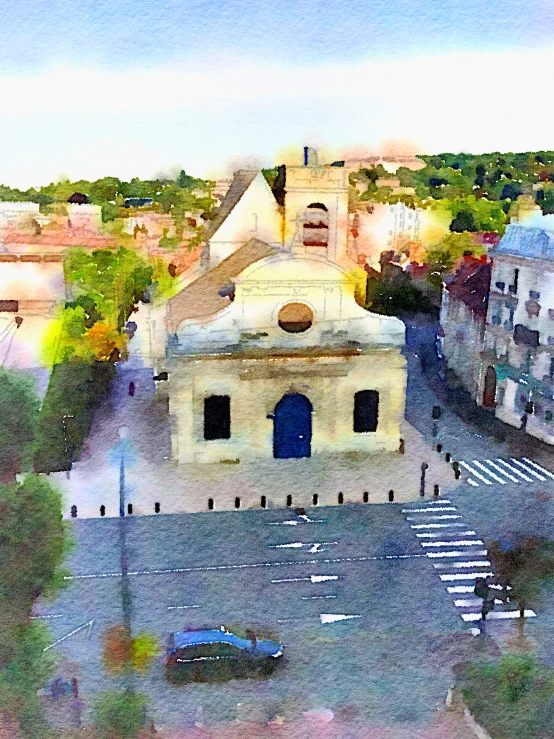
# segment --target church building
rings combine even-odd
[[[172,454],[177,463],[252,463],[260,460],[316,457],[330,453],[362,453],[396,452],[399,448],[405,401],[406,365],[403,355],[404,327],[399,319],[370,313],[356,302],[355,256],[349,239],[348,172],[341,166],[318,165],[314,152],[306,151],[305,166],[281,166],[272,189],[261,171],[239,171],[210,225],[200,274],[168,302],[166,315],[167,341],[164,358],[158,361],[157,371],[168,377],[157,389],[167,393],[172,424]]]

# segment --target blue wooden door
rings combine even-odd
[[[285,394],[276,405],[274,415],[274,458],[294,458],[311,457],[312,412],[312,406],[309,400],[303,395],[296,393]]]

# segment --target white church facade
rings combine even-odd
[[[201,274],[167,303],[165,321],[167,341],[164,354],[157,359],[156,368],[168,380],[158,384],[158,391],[168,395],[172,434],[172,457],[178,463],[250,463],[258,460],[304,458],[333,453],[398,452],[404,415],[406,366],[401,350],[404,343],[404,326],[398,319],[370,313],[356,302],[355,255],[349,254],[348,227],[348,178],[345,169],[308,162],[306,167],[288,167],[280,172],[284,192],[278,201],[261,172],[239,171],[211,225]]]

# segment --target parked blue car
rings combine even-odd
[[[243,677],[266,676],[273,672],[275,665],[283,654],[283,647],[280,642],[268,639],[259,638],[251,631],[245,631],[246,638],[236,635],[222,626],[218,628],[189,629],[169,635],[166,653],[166,674],[171,681],[197,681],[201,682],[220,681]]]

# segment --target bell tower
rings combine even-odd
[[[347,266],[350,262],[347,252],[348,226],[348,195],[349,191],[348,172],[340,166],[319,165],[316,151],[308,147],[304,147],[304,166],[286,166],[285,234],[285,246],[297,251],[304,250],[309,253],[321,255],[334,262]]]

